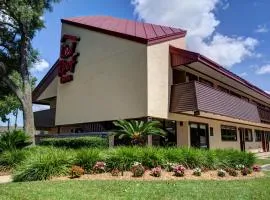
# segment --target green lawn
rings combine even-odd
[[[36,182],[14,183],[0,185],[0,200],[14,200],[18,199],[23,200],[30,200],[34,199],[47,200],[59,200],[94,199],[105,200],[116,199],[145,199],[149,200],[154,199],[160,199],[164,200],[169,199],[233,199],[257,199],[261,200],[265,199],[269,199],[270,191],[269,183],[270,183],[269,173],[267,177],[250,180],[232,181],[162,181],[145,182],[139,181],[78,181],[74,180],[58,182],[52,182],[48,181],[42,182]]]

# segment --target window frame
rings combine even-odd
[[[222,124],[220,128],[221,132],[221,141],[228,142],[237,142],[238,140],[237,127],[235,126],[223,125]],[[234,132],[234,136],[230,136],[233,137],[235,138],[233,139],[226,139],[224,138],[224,134],[228,134],[230,130],[233,130]],[[222,132],[225,130],[227,132]],[[232,134],[231,132],[230,134]]]
[[[253,140],[253,130],[251,129],[245,128],[244,130],[244,134],[245,142],[253,142],[254,138]],[[249,140],[247,140],[246,135],[248,133],[252,134],[251,135],[251,139]],[[251,131],[252,132],[247,132],[247,131]],[[248,138],[249,138],[249,137],[248,136]]]
[[[255,142],[262,142],[262,135],[263,131],[261,130],[255,130]],[[258,135],[260,135],[260,137],[258,140]]]

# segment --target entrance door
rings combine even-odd
[[[263,132],[261,133],[262,135],[262,147],[264,152],[268,152],[269,150],[269,134],[267,132]]]
[[[201,148],[209,148],[209,140],[208,125],[206,124],[194,123],[190,123],[190,142],[192,147]]]
[[[240,140],[240,147],[241,151],[245,151],[245,129],[243,128],[239,128],[239,134],[240,138],[239,136]]]

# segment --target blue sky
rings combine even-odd
[[[142,20],[153,23],[159,24],[170,25],[188,30],[187,40],[188,48],[201,53],[207,56],[266,91],[270,91],[270,12],[268,11],[270,4],[270,0],[250,0],[246,1],[242,0],[171,0],[169,1],[161,0],[78,0],[64,0],[54,6],[53,12],[49,12],[44,15],[44,19],[46,28],[37,33],[33,41],[34,47],[38,49],[40,53],[41,62],[36,65],[32,72],[40,81],[59,56],[61,22],[60,19],[69,17],[93,15],[108,15],[123,18],[137,20]],[[21,115],[19,122],[22,125]]]

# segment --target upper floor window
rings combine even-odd
[[[229,126],[221,125],[221,137],[222,141],[237,141],[237,128],[233,126]]]
[[[241,95],[238,94],[232,91],[230,91],[230,94],[236,97],[241,98]]]
[[[252,129],[245,129],[245,141],[252,142],[253,140],[253,138]]]
[[[212,82],[207,80],[200,77],[199,80],[201,82],[211,87],[215,86],[214,85]]]
[[[186,75],[187,82],[198,81],[198,77],[197,76],[187,72]]]
[[[229,93],[229,89],[227,89],[221,86],[218,86],[217,88],[222,91],[226,93]]]

